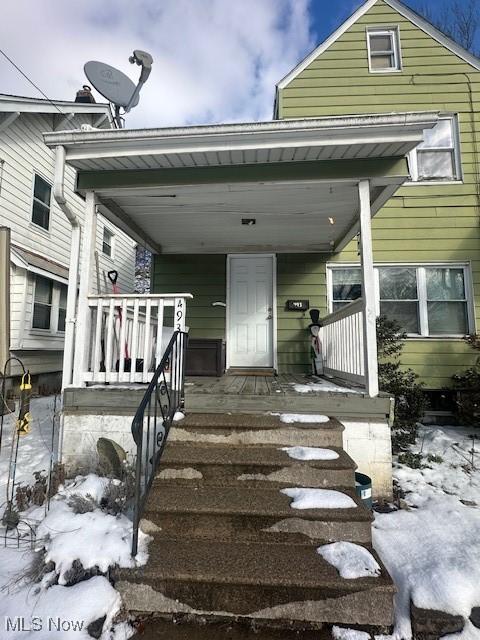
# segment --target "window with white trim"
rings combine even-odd
[[[445,181],[461,180],[460,147],[457,116],[452,115],[440,117],[439,122],[432,128],[423,131],[424,141],[409,154],[409,162],[412,181]]]
[[[114,235],[114,234],[105,226],[103,230],[102,249],[103,254],[113,259]]]
[[[65,332],[66,308],[67,294],[68,288],[66,285],[40,275],[35,275],[33,300],[32,329],[35,331],[47,332],[52,335],[61,334]]]
[[[401,70],[401,63],[398,28],[394,27],[392,28],[371,28],[367,29],[367,46],[370,72],[392,72]]]
[[[35,277],[34,298],[32,328],[39,329],[49,330],[51,326],[52,307],[53,295],[53,281],[38,275]]]
[[[34,179],[33,199],[32,208],[32,222],[46,230],[50,229],[49,228],[51,193],[51,185],[39,175],[35,174]]]
[[[427,265],[423,266],[407,265],[376,266],[375,270],[378,314],[397,320],[409,337],[463,336],[473,331],[469,269],[464,265]],[[361,297],[361,271],[359,267],[330,267],[330,308],[334,311]]]

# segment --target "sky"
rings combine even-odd
[[[154,59],[151,76],[142,91],[140,103],[126,118],[126,126],[133,128],[190,124],[267,120],[271,119],[275,84],[362,4],[362,0],[101,0],[15,0],[2,3],[2,19],[0,25],[0,48],[52,99],[73,100],[76,92],[86,81],[82,67],[87,60],[100,60],[120,69],[136,82],[139,76],[139,67],[129,64],[128,57],[136,47],[150,52]],[[42,97],[1,54],[0,57],[0,93]],[[436,11],[447,0],[407,0],[413,8],[424,4]]]

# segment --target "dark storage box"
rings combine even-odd
[[[199,376],[222,376],[224,372],[224,355],[223,340],[219,339],[193,339],[189,338],[186,359],[186,375]]]

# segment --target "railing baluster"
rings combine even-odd
[[[129,356],[131,361],[130,366],[130,382],[136,382],[136,364],[138,349],[138,329],[139,307],[139,301],[137,298],[134,302],[133,322],[131,343]]]
[[[127,343],[128,338],[127,334],[128,322],[128,312],[127,299],[124,298],[122,302],[122,321],[120,329],[119,350],[119,356],[118,360],[119,364],[118,371],[118,378],[119,382],[125,381],[125,346]]]
[[[151,336],[150,332],[151,314],[151,300],[147,300],[146,305],[146,311],[144,331],[143,363],[143,369],[142,382],[148,382],[148,372],[150,364],[151,356]]]
[[[95,337],[93,351],[93,374],[94,380],[98,379],[101,367],[102,355],[102,332],[103,310],[103,299],[98,297],[97,304],[97,314],[95,326]]]
[[[115,313],[114,300],[110,298],[107,322],[107,328],[105,366],[105,381],[110,383],[111,378],[113,359],[114,338],[115,332],[115,321],[116,323]]]

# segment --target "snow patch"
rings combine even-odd
[[[324,379],[318,379],[314,382],[310,382],[305,384],[289,383],[294,389],[295,393],[319,393],[323,392],[344,393],[355,393],[353,394],[363,393],[362,391],[347,387],[344,387]]]
[[[332,626],[332,633],[334,640],[370,640],[370,634],[366,632],[352,629],[343,628],[336,626]]]
[[[353,499],[349,496],[339,491],[327,489],[301,488],[289,488],[280,490],[281,492],[294,499],[290,506],[295,509],[341,509],[356,508],[357,506]]]
[[[284,447],[280,449],[286,452],[290,458],[301,460],[320,460],[325,461],[339,459],[339,454],[332,450],[323,448],[295,446],[296,447]]]
[[[376,577],[380,575],[380,567],[369,551],[363,547],[350,542],[341,541],[326,545],[317,548],[317,553],[323,557],[326,561],[337,569],[341,577],[347,579],[355,579],[365,577]]]
[[[312,424],[317,424],[329,422],[329,417],[324,415],[306,414],[285,413],[283,414],[272,414],[280,416],[280,421],[287,424],[297,423]]]
[[[179,411],[177,411],[174,415],[173,420],[174,422],[178,422],[183,420],[184,418],[185,420],[185,415],[183,412]]]

